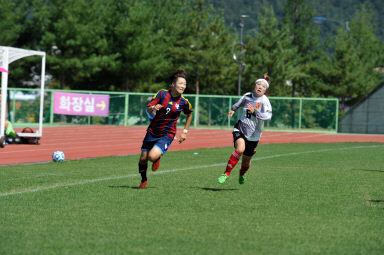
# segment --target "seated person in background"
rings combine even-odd
[[[13,128],[13,127],[12,123],[7,120],[5,120],[5,132],[4,132],[6,136],[11,136],[15,138],[17,135]],[[1,105],[1,92],[0,94],[0,107]],[[7,107],[6,109],[6,114],[7,112]],[[7,115],[6,116],[7,118]]]
[[[12,123],[6,120],[5,123],[5,135],[7,136],[11,136],[15,138],[17,135],[13,127]]]

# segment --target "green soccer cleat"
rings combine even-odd
[[[228,177],[225,173],[221,175],[218,179],[218,183],[223,184],[225,183],[229,176]]]
[[[245,174],[243,175],[239,175],[239,184],[244,184],[247,179]]]
[[[17,136],[17,135],[14,129],[13,130],[13,126],[11,122],[7,121],[8,126],[5,132],[5,134],[14,137],[12,138],[16,138]]]

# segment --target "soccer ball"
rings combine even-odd
[[[65,156],[64,152],[60,151],[55,151],[52,155],[52,160],[55,162],[63,162],[65,158]]]

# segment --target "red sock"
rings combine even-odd
[[[250,163],[246,166],[242,166],[240,170],[240,175],[244,175],[248,170],[250,168],[251,162],[248,162]]]
[[[228,177],[229,176],[233,168],[235,167],[239,160],[242,154],[243,153],[240,153],[235,150],[231,155],[227,164],[226,170],[225,171],[225,175],[226,173]]]

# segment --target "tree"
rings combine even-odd
[[[364,5],[361,10],[357,12],[353,20],[350,25],[351,28],[349,33],[340,28],[335,43],[335,53],[332,59],[332,69],[330,77],[333,79],[329,80],[330,93],[340,99],[340,108],[343,112],[346,106],[351,106],[375,88],[380,83],[380,73],[374,69],[379,66],[383,52],[383,47],[379,39],[373,34],[373,27],[370,22],[371,16]]]
[[[203,92],[207,94],[228,94],[236,92],[236,86],[232,86],[236,83],[236,71],[237,73],[236,64],[232,58],[233,41],[234,35],[225,27],[223,17],[216,15],[210,18],[209,24],[206,24],[206,28],[200,37],[202,41],[204,52],[203,50],[204,65],[201,71],[202,75],[201,80],[203,85]]]
[[[71,84],[71,89],[96,89],[89,87],[86,81],[101,70],[113,67],[116,54],[106,55],[108,47],[107,40],[105,36],[105,14],[102,1],[70,0],[64,1],[50,0],[48,1],[35,1],[33,6],[34,14],[32,22],[40,25],[42,35],[41,36],[40,47],[48,53],[47,60],[47,71],[59,79],[60,83],[60,88],[65,88],[66,84]]]
[[[360,10],[356,14],[354,18],[351,23],[351,31],[350,35],[353,40],[353,44],[360,62],[364,65],[362,70],[365,76],[370,78],[362,84],[361,89],[359,96],[366,95],[374,88],[379,84],[380,78],[380,74],[374,69],[377,67],[383,65],[383,58],[384,54],[383,47],[384,45],[379,38],[375,35],[374,31],[374,27],[372,23],[372,11],[363,4]]]
[[[0,32],[1,30],[0,37],[0,45],[5,46],[9,46],[16,45],[17,41],[23,28],[22,23],[23,14],[22,7],[18,1],[0,0]]]
[[[113,33],[111,36],[110,46],[120,54],[116,61],[117,65],[116,74],[121,77],[121,83],[118,88],[128,91],[152,91],[152,86],[156,79],[164,73],[170,61],[165,57],[166,43],[164,29],[157,29],[156,24],[156,2],[153,6],[150,1],[139,1],[135,0],[127,1],[117,0],[110,2],[111,13],[110,14],[111,21],[110,28]]]
[[[249,84],[253,84],[256,79],[262,77],[263,73],[267,73],[271,78],[271,86],[269,90],[272,96],[289,96],[290,92],[290,88],[286,82],[296,77],[298,72],[301,72],[296,67],[296,63],[297,47],[291,44],[292,39],[287,26],[279,24],[272,8],[265,7],[262,12],[263,14],[259,16],[259,29],[253,37],[248,37],[247,40],[245,60],[247,64],[247,67],[244,75]]]
[[[168,57],[172,59],[173,66],[186,69],[189,74],[189,80],[193,81],[193,86],[187,89],[197,94],[203,93],[207,94],[212,93],[230,93],[233,81],[232,77],[236,69],[231,72],[232,68],[237,67],[232,59],[233,35],[225,25],[222,16],[214,13],[211,5],[205,5],[204,1],[200,0],[196,0],[185,6],[183,10],[174,15],[175,20],[172,23],[171,31],[173,40],[168,48]]]
[[[297,95],[304,96],[310,96],[312,89],[313,89],[311,85],[313,81],[310,70],[313,68],[313,65],[321,55],[319,46],[319,42],[317,32],[313,27],[312,17],[313,18],[312,10],[305,4],[305,0],[288,0],[285,6],[284,22],[289,28],[290,33],[292,36],[291,44],[297,47],[297,54],[296,58],[297,64],[297,70],[296,74],[292,79],[291,96],[293,97]]]

